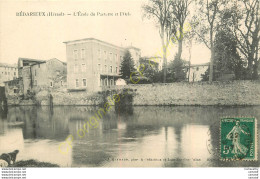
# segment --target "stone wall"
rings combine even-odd
[[[260,105],[260,81],[228,81],[226,82],[212,82],[214,83],[204,82],[186,83],[186,82],[162,84],[140,84],[124,86],[117,87],[117,90],[124,88],[131,88],[134,92],[133,105]]]
[[[131,89],[131,93],[133,96],[133,105],[260,105],[260,81],[233,81],[231,82],[215,82],[211,83],[205,82],[187,83],[179,82],[181,83],[158,84],[148,84],[117,86],[108,89],[109,92],[107,96],[118,93],[122,93],[122,89],[126,88]],[[72,92],[68,92],[65,90],[58,90],[54,91],[41,91],[36,94],[35,98],[38,105],[50,105],[50,95],[52,95],[53,105],[101,105],[105,97],[98,93],[91,93],[84,91]]]
[[[161,84],[149,85],[139,85],[141,86],[134,85],[129,88],[136,90],[133,102],[133,105],[260,105],[260,82],[242,81],[233,81],[231,82],[216,82],[210,83],[206,82],[190,83],[175,83],[160,85]]]
[[[50,105],[51,103],[50,99],[52,99],[53,105],[97,105],[101,104],[102,100],[102,98],[100,94],[96,93],[88,93],[85,91],[68,92],[65,90],[56,90],[54,91],[40,91],[40,92],[36,94],[36,100],[38,105]]]

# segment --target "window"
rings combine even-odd
[[[86,79],[83,79],[82,82],[83,86],[86,87],[87,86]]]
[[[37,80],[35,80],[34,83],[35,86],[37,86]]]
[[[14,72],[14,75],[16,75],[16,72]]]
[[[78,71],[78,65],[76,63],[74,66],[74,73],[77,73]]]
[[[101,64],[98,64],[98,72],[101,72]]]
[[[10,72],[8,72],[8,75],[10,75]]]
[[[38,64],[38,68],[40,68],[40,64]]]
[[[50,87],[53,87],[53,82],[51,80],[50,85]]]
[[[82,72],[86,72],[86,64],[82,64],[82,70],[81,68]]]
[[[98,86],[103,86],[103,81],[104,80],[100,79],[100,85]]]
[[[108,86],[108,79],[106,77],[104,81],[106,82],[104,82],[104,86]]]
[[[18,93],[18,89],[14,89],[14,93]]]
[[[74,50],[73,54],[74,60],[77,60],[78,58],[78,51],[76,50]]]
[[[112,52],[110,52],[110,56],[109,57],[110,61],[112,61],[113,56]]]
[[[111,65],[110,67],[110,73],[112,73],[113,72],[112,67]]]
[[[79,81],[80,80],[76,79],[76,87],[79,87]]]
[[[112,78],[110,81],[110,86],[113,86],[114,83]]]
[[[104,51],[104,59],[108,58],[107,57],[106,51]]]
[[[85,49],[81,49],[81,59],[84,59],[85,57]]]
[[[36,75],[36,69],[35,71],[35,77]]]
[[[104,72],[107,72],[107,66],[105,64],[104,68]]]
[[[196,70],[199,71],[199,67],[197,67]]]
[[[61,79],[61,86],[63,86],[63,81]]]
[[[98,58],[100,61],[101,55],[101,50],[99,48],[98,53]]]
[[[115,68],[115,73],[118,73],[118,67]]]
[[[117,54],[116,53],[115,56],[115,61],[118,61],[117,57],[118,58]]]
[[[5,75],[7,75],[7,72],[5,72]]]

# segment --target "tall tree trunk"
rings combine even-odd
[[[214,49],[215,48],[211,47],[211,55],[210,62],[209,77],[209,82],[212,82],[213,80],[213,72],[214,68],[213,70],[214,66],[214,63],[213,65],[214,61]]]
[[[182,52],[183,42],[184,41],[180,40],[178,42],[178,50],[177,59],[181,59]]]
[[[163,83],[166,83],[167,71],[167,59],[166,54],[167,56],[166,52],[166,48],[164,45],[163,50]]]
[[[248,79],[252,80],[253,68],[253,57],[251,52],[248,57],[248,61],[247,74],[247,79]]]
[[[180,24],[179,32],[179,34],[180,32],[179,37],[175,37],[178,39],[178,48],[177,59],[179,59],[180,61],[182,53],[183,41],[183,34],[184,36],[183,31],[183,24]]]
[[[212,82],[213,81],[213,77],[214,71],[213,73],[214,67],[214,58],[215,54],[214,51],[215,53],[213,38],[213,30],[211,25],[210,36],[210,45],[211,55],[210,62],[209,77],[209,82]]]
[[[164,28],[161,24],[161,36],[160,34],[161,38],[161,41],[163,49],[163,83],[166,83],[167,71],[167,53],[166,55],[167,51],[166,46],[164,38]]]

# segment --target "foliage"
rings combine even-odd
[[[230,8],[225,11],[228,15],[226,19],[230,22],[229,26],[228,26],[234,37],[237,42],[237,48],[240,53],[242,57],[247,63],[247,69],[246,71],[247,79],[257,79],[258,77],[259,51],[260,33],[260,23],[259,8],[260,0],[238,0],[235,2],[231,2]]]
[[[154,83],[155,81],[156,76],[158,71],[158,68],[159,64],[152,61],[152,60],[150,61],[144,58],[140,58],[139,61],[139,62],[141,65],[139,70],[142,74],[139,73],[139,75],[140,81],[138,83],[142,84],[143,82],[143,84],[148,83]]]
[[[235,39],[231,33],[228,30],[224,29],[219,29],[215,37],[214,46],[215,50],[214,57],[214,78],[216,79],[222,75],[223,74],[233,74],[235,75],[235,79],[244,79],[244,73],[245,69],[244,67],[244,63],[240,57],[237,50],[237,43]]]
[[[155,20],[159,28],[159,33],[161,40],[162,44],[163,60],[163,80],[165,83],[166,77],[167,69],[165,68],[167,64],[167,51],[170,41],[171,37],[177,27],[172,25],[172,14],[173,16],[172,9],[172,1],[174,0],[150,0],[142,7],[144,11],[143,16],[149,19],[152,18]]]
[[[121,77],[122,78],[127,81],[129,81],[131,73],[135,72],[136,70],[134,66],[134,62],[130,53],[128,49],[124,54],[123,59],[121,63],[120,70],[119,70]]]
[[[176,82],[185,81],[186,79],[186,73],[187,73],[185,65],[186,64],[188,63],[184,60],[178,58],[177,55],[176,55],[174,60],[170,63],[168,67],[168,71],[169,75],[167,77],[167,81],[170,82]]]

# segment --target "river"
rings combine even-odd
[[[7,111],[0,110],[0,154],[6,152],[10,152],[17,149],[20,151],[16,160],[21,160],[34,159],[40,161],[55,163],[63,167],[248,167],[259,166],[259,156],[257,161],[247,161],[225,162],[219,160],[219,130],[220,118],[224,116],[246,116],[260,118],[260,110],[259,106],[238,107],[216,106],[144,106],[134,107],[130,114],[118,114],[112,109],[100,120],[96,128],[92,128],[84,137],[80,138],[77,133],[78,129],[83,129],[84,121],[94,115],[99,108],[86,106],[54,106],[52,110],[50,107],[23,106],[18,107],[9,107]],[[66,154],[60,152],[59,147],[66,139],[69,135],[73,135],[73,140]],[[258,153],[260,148],[258,143]]]

